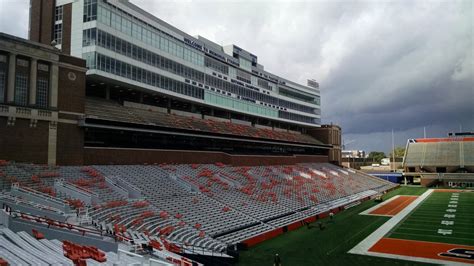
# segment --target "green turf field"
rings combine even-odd
[[[388,237],[395,238],[447,243],[474,246],[474,193],[470,192],[451,193],[449,192],[434,192],[426,199],[403,221],[392,230]]]
[[[291,232],[288,232],[273,239],[266,241],[240,253],[239,265],[273,265],[273,259],[275,252],[281,256],[282,266],[339,265],[428,265],[426,264],[384,258],[349,254],[346,253],[390,218],[388,217],[379,216],[357,215],[361,212],[375,205],[374,201],[368,201],[357,206],[344,211],[336,215],[333,223],[327,219],[321,220],[327,227],[321,232],[315,223],[311,229],[303,227]],[[385,195],[384,200],[396,195],[420,195],[426,191],[426,188],[416,187],[402,187]]]

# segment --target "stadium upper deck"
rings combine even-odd
[[[474,137],[449,137],[447,138],[432,138],[414,139],[408,141],[406,155],[404,161],[404,166],[408,172],[417,172],[417,171],[446,173],[460,171],[472,172],[474,168]]]
[[[421,184],[425,186],[432,186],[437,185],[453,187],[470,187],[474,186],[474,138],[470,136],[451,136],[447,138],[433,138],[413,139],[408,141],[403,164],[405,173],[403,174],[409,179],[416,177],[421,177]]]
[[[156,104],[156,95],[177,99],[192,112],[202,112],[198,109],[205,109],[214,112],[224,111],[225,115],[243,117],[244,120],[263,125],[274,124],[284,128],[291,126],[301,131],[304,127],[316,127],[320,125],[320,95],[318,82],[309,81],[307,87],[265,71],[263,65],[259,64],[257,56],[235,45],[221,46],[200,36],[194,37],[189,35],[161,20],[128,1],[81,0],[77,1],[56,1],[54,6],[48,7],[55,9],[54,17],[48,18],[46,13],[39,18],[32,16],[30,39],[48,43],[54,40],[57,47],[72,55],[86,60],[88,68],[88,94],[142,102],[148,97],[153,98],[151,103]],[[55,26],[49,40],[41,40],[42,36],[37,34],[37,24],[45,24],[47,19]],[[34,2],[30,13],[34,12],[43,4]]]

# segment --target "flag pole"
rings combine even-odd
[[[393,169],[392,169],[394,173],[395,171],[395,153],[394,138],[394,131],[392,128],[392,156],[393,162],[392,160]]]

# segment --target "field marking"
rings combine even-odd
[[[464,238],[448,236],[435,235],[431,235],[428,237],[433,238],[441,238],[445,240],[447,239],[466,240],[472,240],[472,238]],[[423,234],[405,233],[392,233],[391,236],[396,235],[409,235],[416,236],[425,235]],[[445,242],[432,242],[435,243],[447,243]],[[418,241],[423,241],[421,240],[415,240]],[[449,243],[447,244],[451,244],[453,243]],[[401,237],[400,239],[402,239]],[[427,242],[429,242],[428,240]]]
[[[358,214],[361,215],[380,216],[388,217],[392,217],[395,215],[417,198],[419,196],[405,195],[397,195],[382,203],[376,205]]]
[[[435,192],[445,192],[452,193],[469,192],[473,192],[474,190],[466,189],[435,189]]]
[[[433,192],[433,190],[428,190],[425,192],[401,211],[386,222],[371,234],[358,244],[347,252],[354,254],[368,255],[368,250],[381,239],[406,217],[409,213],[413,210]]]
[[[396,207],[387,213],[388,215],[393,216],[399,212],[417,198],[417,196],[405,196],[404,195],[405,199],[404,201],[400,203],[400,205]]]
[[[389,199],[368,209],[358,214],[361,215],[365,215],[378,216],[382,216],[387,217],[387,215],[385,215],[369,214],[369,213],[389,203],[394,200],[395,200],[401,196],[399,195],[395,195],[397,196],[392,197]]]
[[[367,255],[379,257],[383,257],[397,259],[422,262],[428,263],[443,264],[449,263],[449,265],[472,265],[472,263],[460,262],[444,257],[429,258],[425,257],[413,257],[417,254],[407,255],[400,255],[391,253],[375,252],[372,248],[380,241],[388,238],[383,238],[386,235],[406,217],[419,205],[435,191],[433,190],[428,190],[404,209],[385,223],[348,252],[352,254]],[[424,244],[429,243],[433,243],[443,245],[463,246],[464,245],[459,245],[421,241],[411,240],[415,242],[420,242]],[[468,247],[471,249],[474,247]]]
[[[474,251],[474,247],[471,246],[431,242],[411,240],[388,238],[383,238],[368,250],[369,252],[374,253],[375,256],[379,256],[379,254],[383,254],[394,255],[394,258],[402,258],[412,260],[416,259],[418,261],[430,262],[440,264],[438,263],[444,262],[443,264],[449,263],[449,265],[470,265],[474,264],[474,261],[470,258],[440,256],[441,254],[445,254],[451,250],[458,249],[465,249]]]

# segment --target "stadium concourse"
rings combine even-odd
[[[234,167],[218,163],[213,164],[111,165],[77,166],[47,166],[1,161],[0,172],[1,201],[2,205],[0,234],[1,258],[12,265],[24,263],[55,264],[87,263],[91,265],[113,264],[117,262],[121,265],[192,265],[196,263],[223,265],[234,262],[239,248],[251,246],[301,226],[305,222],[313,222],[326,216],[331,212],[336,213],[382,192],[393,189],[396,185],[349,169],[345,169],[326,163],[308,163],[293,165]]]

